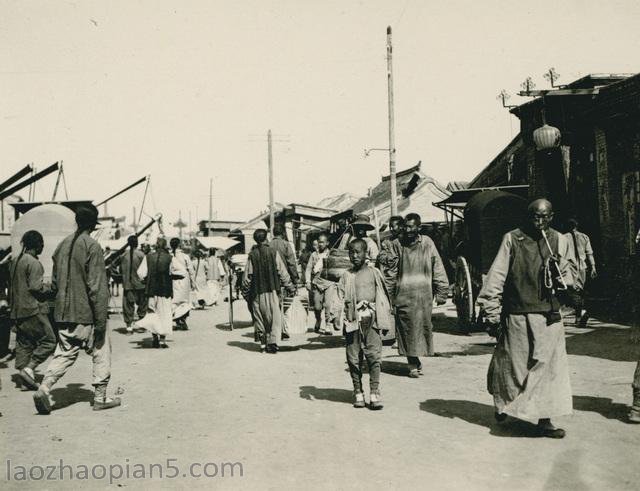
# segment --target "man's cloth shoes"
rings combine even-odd
[[[354,395],[354,400],[353,407],[356,408],[363,408],[365,407],[365,403],[364,394],[361,392],[355,392]]]
[[[495,412],[494,414],[495,420],[499,423],[500,423],[504,422],[507,418],[507,414],[503,413]]]
[[[369,406],[371,410],[379,410],[383,408],[382,399],[380,393],[376,391],[372,391],[370,394],[370,406]]]
[[[266,352],[270,354],[277,354],[278,350],[278,346],[274,344],[268,344],[266,348]]]
[[[564,438],[566,434],[565,430],[556,427],[552,424],[550,420],[540,420],[537,425],[537,429],[539,436],[547,438],[560,439]]]
[[[408,376],[411,378],[419,378],[420,374],[418,369],[411,369],[409,372]]]
[[[34,403],[38,413],[42,415],[46,415],[50,414],[51,410],[51,402],[49,398],[49,394],[45,391],[39,388],[33,395]]]
[[[640,423],[640,388],[633,388],[633,402],[630,410],[628,415],[628,419],[630,423]]]
[[[630,412],[629,410],[628,419],[630,423],[640,424],[640,407],[638,407],[632,406]]]
[[[157,336],[154,336],[152,342],[152,348],[160,348],[160,345],[159,340]]]
[[[131,326],[126,326],[126,333],[129,334],[133,334],[133,327]]]
[[[38,390],[39,386],[34,377],[33,372],[29,373],[31,369],[25,368],[20,370],[18,374],[22,382],[28,389],[33,390]]]
[[[106,398],[102,400],[94,400],[93,409],[95,411],[108,409],[122,405],[121,404],[121,399],[119,398],[109,399],[111,398]]]

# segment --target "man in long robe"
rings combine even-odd
[[[145,257],[144,253],[138,249],[138,240],[136,236],[132,235],[127,240],[129,247],[124,253],[120,261],[120,268],[122,276],[123,288],[123,316],[126,326],[126,330],[129,334],[133,333],[134,315],[137,305],[137,311],[138,319],[142,319],[145,316],[148,304],[145,292],[145,285],[138,275],[137,271]]]
[[[212,304],[216,305],[224,284],[224,280],[227,275],[222,262],[216,253],[216,248],[210,248],[208,257],[205,259],[206,265],[207,284],[209,287],[211,296]]]
[[[203,310],[205,306],[209,306],[213,304],[213,297],[207,281],[207,263],[203,256],[202,252],[196,249],[192,261],[194,272],[195,301],[193,306],[198,306]]]
[[[171,253],[173,257],[172,262],[173,286],[173,297],[172,301],[173,319],[177,329],[188,330],[188,326],[186,320],[189,315],[191,308],[191,292],[195,287],[195,283],[193,265],[188,255],[180,249],[180,239],[173,237],[170,241]]]
[[[261,351],[275,354],[278,350],[278,346],[284,321],[280,305],[280,298],[281,286],[292,296],[295,291],[295,287],[291,281],[285,265],[277,252],[267,244],[267,230],[259,229],[252,234],[256,244],[249,254],[247,261],[244,278],[245,287],[251,290],[252,308],[254,323],[261,345]]]
[[[173,285],[171,273],[172,257],[167,250],[167,245],[164,236],[157,239],[156,249],[145,257],[137,271],[140,278],[146,279],[146,285],[145,294],[148,299],[148,314],[138,324],[151,332],[153,340],[152,344],[153,348],[169,348],[165,341],[167,336],[172,332],[172,307]]]
[[[541,437],[564,438],[565,432],[551,423],[551,418],[572,413],[572,399],[566,350],[564,327],[557,293],[573,284],[571,271],[573,256],[565,236],[550,228],[553,215],[552,205],[546,200],[535,200],[529,207],[529,222],[523,227],[506,234],[478,297],[478,302],[486,319],[499,333],[498,342],[488,371],[488,391],[493,395],[497,421],[504,421],[507,415],[538,424],[537,429]]]
[[[394,298],[399,353],[407,357],[409,368],[409,377],[416,378],[422,375],[422,367],[419,357],[434,356],[432,313],[434,294],[438,305],[445,304],[448,294],[449,284],[441,258],[433,242],[429,237],[420,235],[421,217],[414,213],[406,215],[404,235],[393,242],[392,247],[397,257],[397,266],[398,270]]]

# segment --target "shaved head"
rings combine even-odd
[[[532,202],[531,202],[528,208],[529,214],[533,215],[537,212],[542,212],[553,213],[553,207],[550,201],[543,199],[538,199]]]
[[[534,228],[539,231],[546,231],[550,226],[554,216],[552,203],[545,199],[537,199],[530,204],[528,208],[529,219]]]

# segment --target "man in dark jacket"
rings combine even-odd
[[[106,392],[111,373],[111,345],[107,327],[108,301],[109,295],[103,251],[98,243],[90,235],[95,229],[98,222],[98,209],[92,205],[78,207],[75,218],[78,229],[59,244],[53,255],[52,288],[57,291],[54,312],[54,318],[59,330],[58,345],[46,371],[43,381],[33,398],[39,414],[49,414],[51,410],[50,389],[76,361],[82,348],[91,355],[93,362],[94,410],[108,409],[119,406],[121,402],[119,398],[112,399],[107,397]]]
[[[133,330],[135,308],[137,305],[137,312],[139,320],[146,315],[148,301],[145,292],[145,284],[139,277],[137,271],[145,256],[143,252],[138,249],[138,240],[136,236],[132,234],[127,240],[129,246],[122,256],[120,263],[120,267],[123,285],[123,315],[126,326],[127,333],[131,334]]]
[[[42,363],[54,352],[56,345],[56,337],[48,318],[48,307],[46,300],[51,294],[51,287],[43,282],[44,269],[38,258],[44,247],[44,241],[42,235],[33,229],[25,233],[22,238],[23,249],[12,265],[10,274],[11,280],[11,317],[14,321],[16,326],[16,350],[15,369],[20,370],[18,374],[25,386],[32,390],[38,390],[34,372],[35,368]]]
[[[147,328],[152,334],[154,348],[169,348],[164,339],[172,332],[172,311],[173,281],[171,271],[172,257],[167,250],[167,243],[165,237],[158,237],[155,251],[148,254],[138,270],[141,277],[146,279],[146,288],[145,292],[148,299],[148,311],[157,313],[157,323],[146,322]]]
[[[281,224],[274,224],[273,234],[274,238],[270,242],[270,247],[276,250],[285,264],[288,273],[291,280],[295,286],[298,282],[299,278],[295,253],[290,243],[284,238],[285,234],[284,226]]]
[[[283,322],[279,296],[282,285],[291,296],[295,293],[295,287],[291,281],[285,265],[277,252],[267,244],[267,230],[259,229],[254,232],[253,237],[257,245],[251,251],[248,257],[244,279],[245,287],[251,290],[252,305],[255,327],[261,343],[261,350],[274,354],[278,351],[277,343],[280,338]]]

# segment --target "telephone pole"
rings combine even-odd
[[[272,147],[272,133],[269,128],[267,136],[268,144],[268,163],[269,185],[269,200],[270,222],[270,229],[271,237],[273,237],[274,219],[275,212],[274,208],[273,185],[273,170]]]
[[[393,89],[392,50],[392,30],[389,25],[387,28],[387,67],[388,89],[388,108],[389,130],[389,156],[390,180],[391,216],[397,215],[397,199],[396,176],[396,155],[394,129],[394,112]]]
[[[210,178],[210,182],[209,201],[209,221],[211,222],[213,219],[213,207],[212,196],[213,184],[213,180],[214,179]]]

